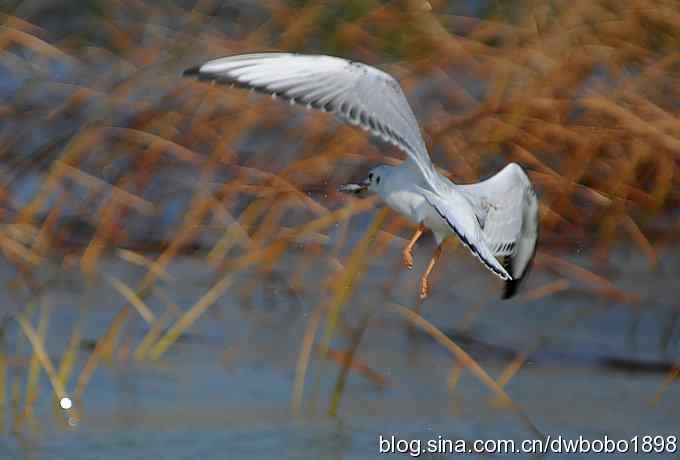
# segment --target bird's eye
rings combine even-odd
[[[373,179],[373,173],[369,173],[368,177],[370,181],[371,180]]]
[[[381,179],[379,175],[376,180],[376,181],[379,185]]]

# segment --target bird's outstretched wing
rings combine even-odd
[[[486,242],[473,208],[469,201],[457,191],[451,189],[444,199],[440,194],[421,189],[421,193],[425,196],[427,201],[446,222],[459,239],[486,267],[503,280],[511,281],[512,277],[491,251]]]
[[[459,185],[458,189],[472,196],[482,227],[483,237],[492,253],[501,260],[512,279],[507,281],[503,297],[508,298],[515,294],[520,282],[527,274],[534,256],[538,235],[538,200],[530,180],[522,168],[515,163],[511,163],[495,175],[484,181],[475,184]]]
[[[239,55],[212,60],[185,71],[184,76],[194,76],[198,79],[253,89],[312,108],[333,113],[341,120],[359,126],[401,149],[417,166],[429,186],[434,189],[438,178],[430,159],[417,122],[400,86],[392,76],[378,69],[361,63],[324,55],[302,55],[286,53],[261,53]]]

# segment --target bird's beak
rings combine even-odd
[[[341,185],[337,190],[344,193],[353,194],[359,194],[368,190],[369,182],[364,180],[361,184],[349,184]]]

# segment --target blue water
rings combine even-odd
[[[98,368],[78,407],[82,418],[69,422],[69,414],[53,408],[54,402],[43,393],[39,399],[34,424],[22,425],[21,436],[12,434],[7,422],[0,446],[2,458],[54,458],[87,459],[142,458],[356,459],[377,457],[379,435],[415,440],[445,439],[526,439],[534,436],[514,413],[493,403],[491,393],[466,371],[453,391],[447,385],[453,362],[447,351],[423,334],[409,335],[402,320],[383,305],[391,299],[407,304],[418,276],[398,269],[397,288],[386,294],[379,288],[399,256],[397,250],[369,267],[367,278],[351,301],[346,320],[351,324],[368,308],[375,312],[356,357],[386,378],[384,388],[355,373],[350,372],[337,419],[325,415],[338,371],[337,363],[312,361],[306,381],[302,415],[293,417],[290,407],[297,356],[310,311],[321,293],[315,288],[294,308],[286,302],[271,305],[260,299],[247,308],[230,289],[159,362],[138,364],[123,356]],[[477,340],[504,349],[532,351],[539,337],[546,342],[505,388],[542,432],[570,437],[628,439],[636,435],[669,435],[677,432],[680,388],[673,384],[657,406],[650,404],[666,375],[662,372],[639,373],[600,367],[597,359],[611,355],[638,360],[668,360],[677,352],[675,346],[662,348],[659,338],[670,312],[665,301],[673,288],[663,277],[647,277],[638,290],[653,308],[642,312],[589,295],[565,294],[531,302],[495,300],[494,283],[460,251],[454,251],[438,273],[432,297],[423,306],[424,317],[453,334],[466,330]],[[57,358],[70,333],[79,303],[90,302],[84,330],[86,339],[96,339],[105,329],[121,303],[121,297],[104,284],[88,288],[66,283],[49,294],[52,311],[48,345]],[[172,285],[172,298],[185,309],[210,286],[209,271],[199,259],[183,258],[168,269],[178,279]],[[492,376],[498,377],[510,360],[505,355],[464,344]],[[133,315],[122,342],[136,344],[147,328]],[[119,262],[107,262],[103,270],[131,283],[137,275]],[[636,261],[618,282],[627,287],[626,277],[643,277],[645,263]],[[525,289],[541,285],[551,277],[539,267]],[[7,342],[25,355],[17,330],[10,328]],[[588,304],[592,311],[573,320],[574,312]],[[428,250],[426,242],[415,255],[419,261]],[[474,306],[481,306],[479,317],[469,322]],[[675,260],[662,260],[664,266],[674,272]],[[80,369],[89,352],[83,350],[76,369]],[[149,305],[158,311],[161,305],[150,298]],[[343,348],[346,341],[339,337],[334,346]],[[42,389],[48,392],[49,384],[43,376]]]

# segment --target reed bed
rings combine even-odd
[[[646,257],[651,271],[677,240],[680,165],[680,10],[676,2],[660,0],[582,0],[543,2],[481,2],[475,12],[449,1],[354,1],[163,2],[121,0],[76,2],[69,8],[38,1],[16,1],[0,9],[0,179],[0,251],[12,274],[5,284],[14,301],[0,327],[0,411],[10,414],[14,430],[28,426],[35,399],[72,396],[76,403],[69,422],[77,420],[82,397],[98,367],[111,360],[151,363],[165,358],[180,337],[224,295],[239,296],[244,305],[269,283],[281,282],[287,295],[320,300],[310,316],[300,352],[292,398],[293,412],[302,412],[309,360],[335,363],[341,372],[327,411],[337,414],[348,372],[385,379],[354,357],[363,335],[371,333],[370,313],[352,328],[352,293],[360,290],[366,261],[388,251],[390,242],[410,231],[406,221],[380,208],[376,199],[358,200],[335,193],[337,186],[379,162],[394,162],[399,153],[346,126],[330,123],[328,116],[290,108],[266,98],[182,79],[181,70],[208,58],[244,52],[276,50],[337,54],[380,66],[398,77],[415,108],[434,161],[457,182],[473,182],[511,160],[527,167],[541,197],[541,240],[536,270],[553,276],[551,283],[525,291],[524,302],[559,295],[576,287],[590,296],[635,307],[645,300],[617,283],[610,254],[617,247],[630,246]],[[81,349],[82,325],[76,322],[65,349],[46,349],[50,319],[49,288],[67,272],[91,290],[108,283],[120,296],[120,308],[90,351]],[[502,388],[523,366],[525,356],[518,355],[496,382],[464,351],[418,314],[388,302],[377,310],[397,312],[451,350],[459,365],[475,374],[495,395],[523,414]],[[213,270],[210,286],[193,303],[178,306],[173,299],[173,262],[186,254],[200,259]],[[102,262],[113,257],[144,274],[134,286],[102,270]],[[564,257],[564,251],[591,250],[591,263],[582,266]],[[145,324],[145,335],[131,344],[125,327],[131,322]],[[350,226],[369,215],[375,219],[356,240]],[[311,285],[304,281],[309,272],[323,272],[325,281]],[[37,384],[41,371],[48,375],[49,389]],[[29,356],[28,365],[12,364],[12,357]],[[10,329],[20,337],[8,348]],[[667,386],[678,375],[678,367],[668,375]],[[251,282],[233,282],[245,273]],[[448,383],[455,386],[457,368]]]

